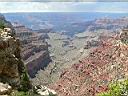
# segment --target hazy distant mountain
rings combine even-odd
[[[61,32],[67,32],[67,34],[72,35],[76,34],[74,33],[82,32],[88,29],[88,26],[92,25],[96,25],[94,23],[96,19],[105,17],[114,19],[119,18],[126,16],[128,16],[128,14],[126,13],[96,13],[80,12],[67,12],[69,13],[63,12],[47,12],[45,13],[8,13],[4,14],[7,20],[11,21],[12,22],[18,22],[23,24],[30,28],[35,29],[33,30],[38,29],[47,29],[51,28],[54,30],[52,31]],[[99,25],[98,28],[100,28]]]

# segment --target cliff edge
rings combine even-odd
[[[15,32],[12,26],[9,22],[5,20],[4,16],[1,15],[0,18],[0,82],[9,84],[12,88],[25,91],[29,89],[30,88],[30,84],[28,76],[26,72],[26,70],[24,64],[21,59],[20,52],[20,44],[19,40],[15,38]]]

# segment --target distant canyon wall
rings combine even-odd
[[[49,55],[48,46],[47,42],[45,41],[45,37],[48,38],[47,35],[47,33],[36,32],[32,32],[34,31],[30,29],[25,27],[26,26],[16,23],[13,25],[15,30],[16,30],[16,34],[17,38],[18,38],[21,40],[22,46],[22,51],[21,55],[24,62],[27,67],[28,72],[30,77],[34,78],[36,73],[41,69],[45,69],[43,68],[45,67],[50,63],[51,59]]]

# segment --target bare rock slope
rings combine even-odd
[[[128,29],[124,29],[119,36],[114,37],[106,40],[103,40],[103,44],[101,45],[92,52],[91,52],[89,56],[88,56],[84,59],[79,61],[79,63],[75,64],[69,69],[65,70],[60,76],[60,78],[55,84],[51,85],[51,89],[52,87],[59,95],[60,96],[96,96],[97,93],[108,90],[108,85],[110,82],[122,79],[126,79],[128,76],[127,71],[128,73],[128,47],[127,43],[128,37]]]

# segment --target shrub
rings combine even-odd
[[[28,93],[30,92],[17,91],[14,91],[10,96],[32,96]]]
[[[41,95],[37,95],[37,94],[32,91],[34,90],[25,91],[27,92],[22,91],[14,90],[13,91],[9,96],[39,96]]]
[[[0,29],[4,29],[5,28],[5,24],[4,21],[0,20]]]
[[[30,86],[30,82],[28,76],[26,72],[24,72],[23,74],[22,72],[21,82],[21,86],[20,90],[26,92],[29,90]]]
[[[123,80],[125,81],[118,81],[114,83],[111,83],[109,86],[109,90],[106,92],[99,93],[98,96],[128,96],[128,80]]]

